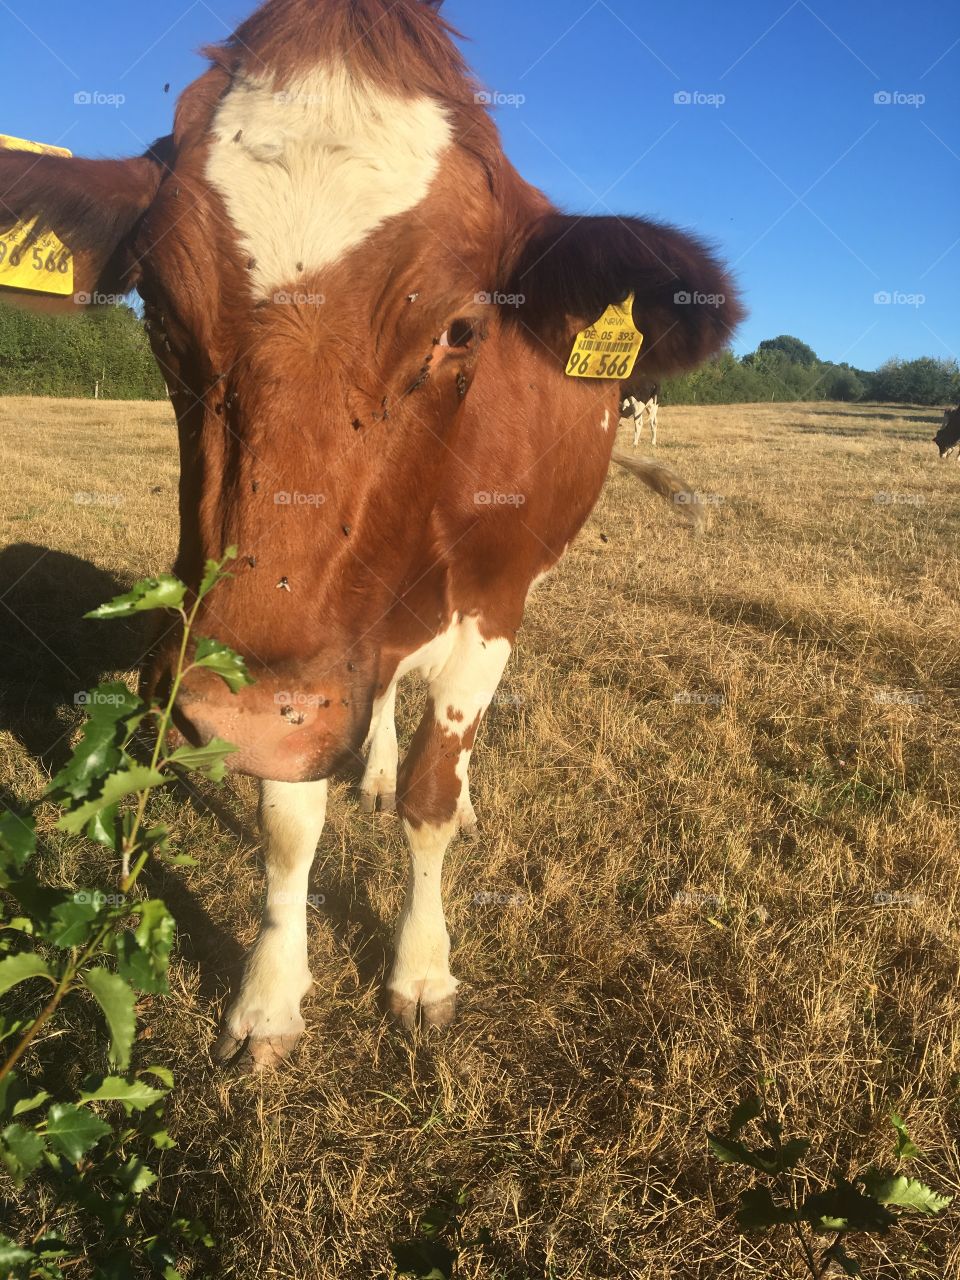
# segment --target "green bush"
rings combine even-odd
[[[78,315],[56,316],[29,312],[7,305],[0,305],[0,395],[22,395],[94,398],[96,383],[102,380],[101,397],[117,400],[166,398],[166,389],[142,326],[134,311],[127,305],[78,308]]]

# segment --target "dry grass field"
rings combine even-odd
[[[696,539],[669,508],[619,471],[568,558],[533,597],[518,650],[483,730],[473,772],[481,837],[452,848],[446,891],[456,973],[464,979],[461,1020],[450,1031],[403,1037],[384,1021],[378,995],[404,883],[405,855],[396,818],[361,816],[352,785],[337,783],[315,866],[308,1031],[291,1065],[256,1080],[216,1073],[207,1056],[231,977],[256,928],[261,887],[253,784],[245,779],[158,802],[182,849],[200,858],[197,869],[151,872],[146,888],[165,897],[180,923],[171,995],[145,1004],[142,1054],[174,1068],[179,1084],[169,1109],[178,1148],[162,1155],[158,1200],[202,1214],[219,1243],[189,1274],[235,1280],[360,1280],[391,1275],[390,1245],[411,1238],[424,1211],[463,1191],[466,1203],[463,1246],[457,1276],[479,1280],[627,1277],[648,1280],[799,1276],[783,1238],[742,1237],[723,1219],[747,1181],[709,1156],[704,1135],[760,1073],[772,1079],[790,1131],[815,1138],[811,1173],[853,1172],[890,1156],[889,1110],[901,1113],[923,1153],[916,1172],[946,1194],[960,1194],[960,849],[960,468],[936,464],[934,411],[837,404],[664,408],[659,455],[711,498],[712,529]],[[78,623],[79,615],[136,578],[169,566],[176,539],[176,438],[166,405],[0,400],[0,680],[0,795],[35,796],[76,726],[72,693],[136,663],[143,637],[119,624]],[[867,1277],[960,1277],[960,1212],[855,1248]],[[100,853],[67,851],[48,841],[49,875],[110,886]],[[92,1062],[58,1061],[55,1038],[39,1054],[69,1076]],[[103,1051],[80,1008],[72,1015],[93,1056]],[[400,728],[409,735],[417,690],[407,691]]]

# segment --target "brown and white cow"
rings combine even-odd
[[[960,407],[945,410],[941,426],[933,441],[938,447],[941,461],[945,462],[954,451],[956,451],[957,460],[960,461]]]
[[[257,682],[236,696],[203,671],[188,679],[178,706],[180,730],[198,742],[217,734],[237,745],[234,767],[263,780],[261,812],[266,844],[267,894],[262,929],[214,1053],[259,1068],[286,1056],[304,1026],[299,1006],[310,985],[304,903],[331,775],[367,748],[365,807],[398,805],[410,847],[409,881],[388,988],[392,1011],[406,1023],[446,1024],[456,1003],[440,884],[444,853],[457,831],[475,827],[467,773],[478,727],[502,677],[532,584],[555,565],[588,516],[607,476],[621,401],[620,384],[565,376],[576,334],[633,291],[635,323],[646,336],[637,372],[652,381],[696,365],[725,345],[742,313],[726,271],[702,242],[669,226],[634,218],[568,216],[516,174],[437,7],[426,0],[270,0],[223,45],[209,51],[211,67],[180,97],[172,133],[139,158],[118,162],[0,155],[0,197],[6,222],[37,215],[75,251],[78,289],[111,294],[136,286],[145,301],[149,332],[177,411],[182,464],[178,574],[196,587],[205,561],[234,542],[242,549],[237,573],[205,605],[197,628],[241,651]],[[414,670],[428,680],[424,715],[400,768],[393,715],[397,681]],[[163,689],[173,652],[162,646],[145,677],[149,688]],[[677,291],[727,297],[724,307],[675,306]],[[662,470],[653,482],[669,493],[679,485]]]

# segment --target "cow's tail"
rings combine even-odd
[[[657,494],[669,502],[695,532],[703,532],[707,525],[706,515],[703,504],[699,501],[695,490],[677,474],[661,463],[652,459],[635,456],[616,446],[612,454],[612,460],[639,479]]]

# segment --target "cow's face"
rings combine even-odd
[[[946,458],[950,452],[960,444],[960,409],[948,410],[944,414],[942,425],[934,438],[934,442],[938,447],[941,459]]]
[[[214,66],[181,97],[173,134],[149,156],[105,169],[90,161],[0,157],[0,198],[16,216],[41,215],[76,252],[79,278],[110,293],[135,283],[145,301],[148,330],[177,412],[182,464],[178,574],[196,589],[206,560],[237,544],[235,575],[202,606],[196,630],[232,646],[245,657],[257,684],[236,696],[204,671],[187,678],[178,709],[180,729],[197,740],[219,735],[241,748],[232,763],[254,774],[288,781],[324,777],[361,744],[374,700],[399,654],[427,641],[437,628],[444,550],[429,519],[456,450],[476,369],[509,325],[561,381],[575,332],[633,291],[647,340],[638,373],[653,380],[697,363],[725,343],[740,313],[729,280],[704,246],[670,228],[630,219],[561,217],[514,173],[436,8],[422,0],[270,0],[214,58]],[[159,646],[147,677],[149,686],[164,689],[176,646]],[[488,305],[498,292],[528,299],[524,312]],[[497,447],[508,447],[512,424],[507,393],[501,433]],[[689,302],[699,296],[722,300],[704,307]]]
[[[149,333],[177,409],[182,457],[180,576],[195,586],[205,561],[235,543],[241,552],[235,575],[202,612],[197,627],[241,651],[257,684],[240,698],[201,676],[187,681],[179,708],[181,726],[194,737],[217,734],[241,745],[239,767],[278,777],[322,776],[362,741],[374,697],[383,684],[383,636],[400,628],[422,644],[437,619],[412,617],[397,600],[436,554],[423,546],[426,522],[456,435],[487,324],[483,293],[495,281],[500,230],[492,167],[499,154],[493,126],[466,79],[454,80],[457,56],[451,44],[430,93],[379,83],[368,70],[332,54],[312,67],[266,71],[246,54],[237,66],[218,66],[186,94],[179,108],[174,157],[135,239]],[[161,683],[172,651],[158,652],[153,674]],[[437,40],[443,33],[432,11],[421,18]]]

